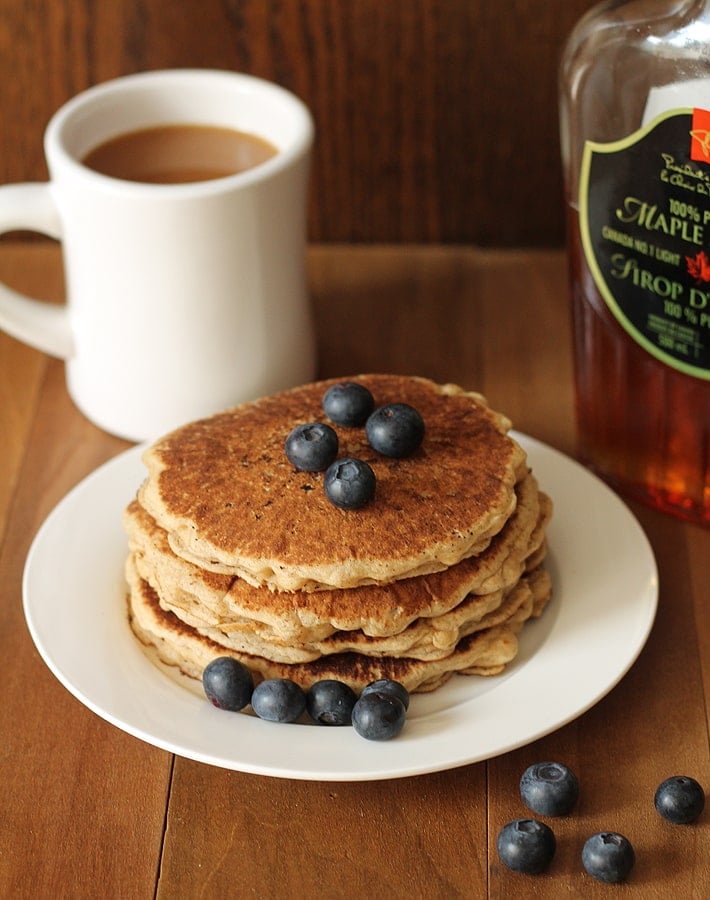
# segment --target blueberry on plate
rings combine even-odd
[[[362,690],[360,695],[361,697],[373,692],[377,692],[390,693],[399,698],[402,702],[406,710],[408,710],[410,701],[410,696],[408,691],[404,685],[397,681],[387,678],[382,678],[369,683]]]
[[[376,486],[376,478],[373,469],[364,461],[351,457],[346,457],[337,460],[331,464],[325,472],[324,481],[325,493],[329,501],[339,508],[351,510],[360,508],[368,503],[374,497]]]
[[[368,417],[374,409],[374,399],[372,393],[363,385],[353,382],[343,382],[331,386],[324,394],[322,404],[323,410],[330,420],[339,425],[347,427],[356,427],[364,425]]]
[[[296,426],[289,434],[286,439],[284,448],[288,460],[299,470],[312,472],[325,470],[336,459],[339,444],[337,435],[333,428],[325,423],[314,422]]]
[[[410,455],[419,448],[424,438],[425,426],[423,419],[419,412],[410,405],[402,403],[393,403],[378,408],[368,418],[366,424],[366,436],[371,447],[383,455],[394,458],[400,458]]]
[[[501,862],[513,871],[526,874],[538,874],[548,869],[556,850],[556,841],[553,831],[545,824],[534,819],[523,819],[512,820],[500,830],[497,839],[497,850]]]
[[[309,715],[314,722],[323,725],[350,725],[352,718],[352,710],[358,697],[349,685],[335,679],[323,679],[312,684],[306,694],[306,708]]]
[[[702,786],[694,779],[688,776],[672,776],[661,783],[655,792],[654,803],[657,812],[665,819],[674,824],[688,824],[695,821],[703,811],[705,804],[705,795]]]
[[[632,845],[626,837],[618,833],[612,832],[601,832],[591,836],[585,843],[582,852],[582,862],[586,871],[597,880],[608,883],[617,883],[625,880],[629,875],[635,863],[635,853]]]
[[[222,656],[211,660],[203,671],[202,682],[204,691],[209,701],[217,708],[232,711],[239,711],[249,704],[253,689],[253,679],[250,670],[240,662],[232,657]]]
[[[289,723],[296,721],[303,713],[306,707],[306,694],[300,686],[289,679],[283,678],[271,678],[260,682],[254,689],[251,700],[252,709],[259,718],[272,722]]]
[[[389,740],[399,735],[405,723],[406,711],[403,702],[391,693],[378,692],[374,691],[360,697],[354,705],[352,713],[352,724],[357,734],[366,739],[374,741]]]
[[[528,767],[520,778],[520,794],[523,801],[532,811],[539,815],[555,817],[569,814],[575,805],[579,795],[579,785],[577,777],[567,766],[557,762],[541,762]]]

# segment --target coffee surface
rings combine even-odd
[[[84,165],[100,173],[117,179],[156,184],[170,184],[206,181],[239,173],[259,165],[275,155],[278,151],[271,143],[256,135],[223,127],[186,124],[176,124],[153,127],[124,133],[99,145],[88,153],[83,160]]]

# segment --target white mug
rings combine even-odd
[[[225,407],[313,379],[314,341],[305,271],[307,183],[313,132],[312,118],[303,103],[283,88],[249,75],[209,70],[165,70],[132,75],[93,87],[71,100],[52,117],[44,136],[50,182],[0,187],[0,232],[24,228],[48,234],[62,242],[67,301],[63,306],[32,300],[0,284],[0,327],[14,337],[66,361],[67,386],[72,399],[85,416],[106,431],[133,441],[149,440],[182,423]],[[155,125],[217,125],[257,135],[276,146],[276,154],[253,169],[213,180],[176,184],[146,184],[102,175],[81,163],[87,152],[115,136]]]

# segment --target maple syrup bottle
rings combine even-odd
[[[568,243],[573,316],[577,413],[581,458],[619,490],[680,518],[710,526],[710,0],[618,0],[597,5],[577,24],[566,45],[560,69],[560,125],[568,214]]]

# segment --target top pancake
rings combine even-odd
[[[538,489],[534,476],[530,473],[516,485],[517,504],[515,512],[482,554],[468,558],[445,570],[381,585],[362,585],[355,588],[323,590],[315,592],[274,592],[265,587],[255,587],[239,577],[205,571],[178,557],[171,551],[166,534],[135,500],[125,510],[123,519],[135,565],[141,577],[149,582],[158,595],[161,605],[183,618],[219,626],[250,628],[271,639],[289,643],[301,643],[323,639],[337,631],[360,630],[373,637],[398,634],[419,618],[439,617],[460,603],[469,594],[485,595],[512,588],[524,571],[539,566],[545,554],[545,532],[552,510],[551,500]]]
[[[364,429],[334,426],[340,441],[339,456],[352,455],[368,461],[378,477],[375,499],[361,509],[346,511],[334,507],[323,494],[323,474],[296,471],[284,454],[284,440],[296,424],[327,420],[321,408],[323,393],[340,379],[315,383],[258,400],[184,426],[152,445],[142,456],[149,475],[139,491],[140,503],[167,533],[174,553],[208,570],[238,575],[254,584],[287,591],[353,587],[370,583],[382,583],[444,569],[482,550],[503,527],[516,505],[515,484],[527,471],[524,450],[506,433],[511,425],[505,417],[491,410],[482,396],[451,385],[441,386],[424,379],[392,375],[365,375],[352,379],[370,388],[377,406],[401,401],[416,407],[425,420],[426,432],[422,447],[407,459],[388,459],[369,448]]]

